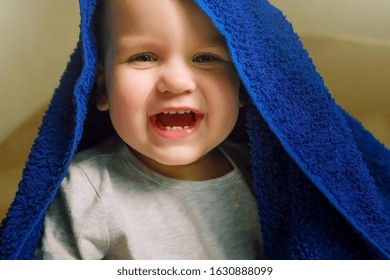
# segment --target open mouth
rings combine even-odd
[[[168,131],[187,130],[192,128],[196,125],[198,121],[202,119],[203,115],[194,112],[190,110],[170,110],[168,111],[164,111],[151,117],[151,122],[160,129],[163,130]]]

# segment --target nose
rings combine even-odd
[[[194,73],[191,68],[191,65],[185,61],[181,59],[176,58],[166,62],[160,70],[161,70],[159,78],[157,85],[157,90],[162,93],[180,94],[193,92],[196,88],[196,85]]]

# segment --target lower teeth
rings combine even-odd
[[[189,129],[189,126],[185,126],[183,127],[179,126],[169,127],[171,126],[167,126],[164,128],[168,131],[174,131],[178,130]]]

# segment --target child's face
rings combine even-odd
[[[239,79],[231,60],[224,40],[208,19],[192,1],[164,0],[123,0],[109,2],[107,9],[108,34],[106,38],[103,77],[98,78],[98,88],[104,88],[107,96],[101,94],[97,105],[100,110],[108,109],[114,126],[120,137],[131,147],[148,158],[165,165],[185,165],[195,162],[221,143],[231,132],[236,122],[239,109]]]

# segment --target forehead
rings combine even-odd
[[[194,35],[204,39],[218,43],[224,42],[223,38],[213,25],[210,20],[192,0],[115,0],[106,2],[106,18],[108,25],[107,30],[114,39],[123,35],[134,35],[141,36],[147,34],[154,34],[157,36],[161,35],[163,30],[175,33],[182,33],[190,35]]]

